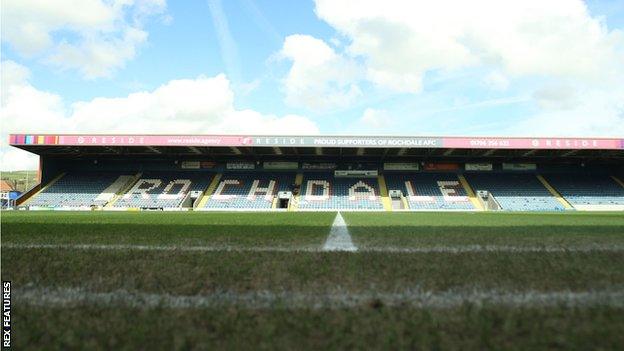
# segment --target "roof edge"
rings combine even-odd
[[[9,134],[9,144],[16,147],[25,146],[157,146],[202,147],[332,147],[355,148],[447,148],[470,149],[581,149],[614,150],[624,149],[624,138],[584,137],[522,137],[460,136],[378,136],[364,135],[360,136],[328,135],[259,135],[223,134],[219,135],[143,134],[36,134]]]

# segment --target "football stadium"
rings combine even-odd
[[[470,1],[352,0],[0,0],[0,256],[3,350],[396,350],[624,350],[624,0],[474,0]]]
[[[274,349],[384,349],[616,349],[623,344],[624,316],[624,139],[595,138],[536,138],[331,136],[11,134],[10,145],[39,155],[39,184],[19,197],[13,209],[2,213],[2,279],[11,281],[14,307],[13,345],[58,349],[75,347],[149,349]]]
[[[19,135],[10,135],[10,145],[39,155],[41,183],[17,200],[19,207],[34,210],[67,210],[264,211],[624,211],[624,139],[408,137],[307,136],[149,135]]]

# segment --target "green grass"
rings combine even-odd
[[[624,286],[624,255],[620,252],[590,253],[517,253],[513,254],[481,253],[442,254],[438,253],[418,254],[371,252],[362,253],[286,252],[209,252],[198,254],[192,252],[158,251],[143,252],[125,251],[79,251],[63,249],[5,249],[2,254],[8,265],[3,267],[3,275],[21,286],[31,282],[43,286],[85,286],[94,291],[107,291],[119,289],[152,293],[168,293],[184,295],[202,294],[223,290],[239,292],[267,290],[274,291],[283,290],[297,292],[330,292],[336,289],[352,293],[372,291],[390,292],[416,288],[433,291],[444,291],[456,288],[471,289],[486,289],[556,291],[561,290],[582,291]]]
[[[328,235],[335,213],[276,213],[272,214],[260,213],[208,213],[164,212],[43,212],[4,212],[1,225],[4,243],[91,244],[126,244],[191,246],[196,245],[249,247],[265,246],[278,247],[296,247],[307,248],[320,246]]]
[[[201,245],[213,246],[319,248],[329,232],[335,213],[211,213],[159,212],[43,212],[4,212],[2,220],[3,242],[8,243],[32,244],[43,243],[65,244],[69,243],[92,244]],[[546,214],[524,213],[427,213],[343,213],[354,241],[360,248],[458,246],[463,245],[482,245],[579,247],[583,245],[621,245],[624,232],[624,213],[562,213]]]
[[[391,213],[387,214],[349,213],[343,214],[356,245],[363,248],[396,247],[419,247],[473,245],[540,246],[561,246],[576,247],[586,245],[608,245],[624,243],[624,213],[589,213],[585,212],[565,213],[444,213],[421,212],[423,213]]]
[[[64,309],[15,306],[14,311],[24,324],[14,336],[16,345],[31,345],[48,350],[75,349],[77,344],[88,350],[199,350],[226,349],[273,350],[277,349],[294,350],[319,349],[323,350],[364,349],[457,350],[541,350],[619,350],[624,342],[622,330],[624,315],[621,311],[605,308],[562,308],[554,310],[533,309],[481,308],[469,305],[450,311],[431,311],[420,309],[390,308],[357,308],[344,310],[268,310],[255,311],[235,309],[170,310],[159,309],[151,310],[88,307]]]
[[[579,248],[598,245],[617,249],[606,251],[515,252],[509,251],[448,253],[442,252],[399,253],[393,252],[312,252],[88,250],[49,248],[2,247],[2,278],[13,281],[14,295],[32,288],[79,288],[93,293],[122,291],[173,296],[208,296],[222,292],[237,294],[260,292],[317,294],[383,294],[415,289],[432,293],[482,291],[523,292],[581,292],[624,290],[624,214],[618,213],[514,214],[498,213],[343,213],[356,246],[361,248],[406,247],[459,247],[467,245],[484,245]],[[235,303],[221,307],[193,308],[106,306],[86,303],[64,307],[26,303],[14,296],[13,333],[16,349],[211,349],[215,348],[272,349],[360,349],[364,348],[453,349],[615,349],[624,343],[624,308],[610,305],[546,306],[506,306],[468,303],[444,309],[384,304],[374,299],[339,308],[304,308],[278,304],[271,308],[252,309]],[[2,244],[104,244],[296,248],[320,249],[329,232],[335,213],[211,213],[2,212]]]

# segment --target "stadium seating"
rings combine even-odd
[[[29,200],[28,205],[32,207],[78,208],[104,205],[106,201],[97,200],[97,197],[111,184],[121,175],[119,173],[85,172],[75,172],[66,174],[50,186],[37,194]]]
[[[298,208],[302,210],[383,210],[383,206],[381,201],[378,183],[376,178],[335,178],[333,174],[325,173],[310,173],[304,175],[304,181],[301,187],[300,194],[301,192]]]
[[[214,192],[206,202],[203,208],[209,210],[218,210],[222,209],[237,210],[261,210],[272,209],[273,201],[278,191],[287,191],[291,190],[291,185],[295,183],[296,173],[250,172],[234,172],[224,174],[220,180],[218,185]]]
[[[145,172],[141,177],[126,194],[122,196],[112,205],[117,208],[156,208],[169,209],[181,207],[183,201],[191,191],[204,191],[208,186],[212,178],[210,174],[195,172]]]
[[[468,210],[475,209],[467,196],[466,192],[455,173],[413,173],[411,174],[386,174],[385,177],[388,190],[401,190],[408,202],[410,210]]]
[[[502,173],[468,173],[464,175],[475,191],[484,190],[488,191],[497,201],[503,210],[514,211],[559,211],[566,209],[548,190],[539,180],[535,174],[529,173],[516,174]]]
[[[609,176],[605,175],[560,174],[550,175],[545,177],[554,188],[573,206],[624,206],[624,188]]]
[[[149,171],[139,175],[132,172],[69,172],[31,198],[26,204],[32,208],[86,209],[95,206],[119,209],[127,208],[172,209],[190,206],[190,191],[205,191],[213,178],[213,173],[173,170],[169,171]],[[377,178],[335,177],[333,172],[309,171],[303,174],[303,182],[299,188],[299,196],[295,197],[298,210],[309,211],[337,210],[354,211],[363,210],[382,211],[384,207],[380,197],[381,192]],[[279,191],[293,191],[296,175],[296,171],[237,171],[224,173],[211,194],[201,203],[200,210],[269,210],[276,206],[275,198]],[[474,206],[455,172],[387,172],[385,176],[387,190],[401,190],[406,200],[394,209],[401,209],[405,203],[408,210],[474,210]],[[502,210],[513,211],[557,211],[565,209],[564,205],[552,194],[534,173],[468,172],[464,176],[475,191],[484,190],[491,194]],[[544,178],[575,208],[581,210],[592,210],[596,209],[619,210],[624,209],[624,188],[608,175],[548,174]],[[128,191],[120,196],[115,195],[121,190],[130,187]]]

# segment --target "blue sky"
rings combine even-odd
[[[624,0],[585,1],[567,0],[513,2],[480,0],[464,4],[440,1],[438,5],[395,0],[383,1],[322,0],[312,1],[224,0],[192,1],[138,0],[114,1],[86,0],[78,7],[70,1],[60,0],[53,7],[43,1],[2,2],[2,135],[17,131],[50,132],[68,131],[206,133],[296,133],[351,134],[624,136],[624,42]],[[1,160],[5,169],[22,162],[24,155],[1,145]]]

